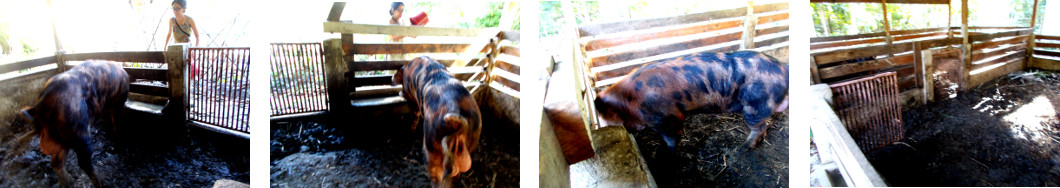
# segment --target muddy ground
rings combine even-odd
[[[767,134],[755,149],[748,149],[744,144],[749,131],[742,115],[735,113],[713,114],[696,114],[686,118],[684,133],[678,146],[676,157],[669,151],[661,137],[653,131],[647,130],[634,133],[640,152],[647,162],[650,170],[659,187],[788,187],[789,170],[788,165],[788,116],[786,112],[773,115],[767,122],[768,126]]]
[[[105,129],[97,129],[93,131],[92,142],[94,149],[92,162],[98,175],[108,186],[117,187],[209,187],[218,179],[230,179],[245,183],[249,182],[249,142],[244,139],[223,135],[184,125],[159,123],[159,117],[143,115],[132,115],[121,120],[127,122],[116,131]],[[58,187],[58,179],[49,162],[50,158],[39,150],[39,138],[32,139],[22,152],[12,152],[16,138],[29,130],[29,125],[21,118],[1,120],[0,125],[0,187]],[[91,187],[90,181],[77,164],[77,156],[70,154],[66,161],[66,171],[76,180],[72,183],[76,187]]]
[[[426,172],[422,143],[423,132],[418,129],[414,131],[409,130],[410,121],[406,119],[383,122],[369,122],[361,121],[353,122],[329,123],[321,116],[277,121],[272,121],[271,132],[271,187],[430,187],[430,181]],[[471,155],[473,162],[470,170],[458,176],[453,182],[455,187],[513,187],[518,186],[519,165],[518,160],[519,136],[517,127],[495,123],[497,120],[483,119],[483,129],[478,148]]]
[[[866,154],[869,160],[890,186],[1060,186],[1060,127],[1056,110],[1060,105],[1060,76],[1051,72],[1031,72],[1017,72],[958,94],[955,98],[938,101],[903,112],[905,136],[901,141]],[[1021,116],[1019,121],[1010,121],[1019,114],[1032,114],[1028,116]],[[1030,110],[1022,107],[1038,107]]]

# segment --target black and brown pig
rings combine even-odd
[[[416,105],[413,109],[417,116],[417,123],[413,123],[413,129],[418,123],[422,123],[424,135],[423,149],[425,153],[427,163],[427,169],[433,184],[437,186],[449,186],[451,178],[470,169],[472,160],[469,154],[476,149],[481,130],[481,115],[476,102],[468,90],[462,85],[461,81],[453,77],[443,65],[428,57],[422,56],[411,61],[399,69],[393,77],[393,83],[403,85],[401,95],[411,104]]]
[[[599,93],[594,103],[602,118],[608,123],[620,123],[630,130],[639,130],[650,128],[660,134],[664,139],[669,149],[673,152],[681,135],[686,114],[698,112],[707,112],[711,113],[732,112],[742,113],[751,132],[745,142],[753,149],[766,131],[763,122],[775,112],[781,112],[787,108],[788,75],[787,66],[776,59],[758,52],[746,51],[728,53],[703,52],[650,62],[635,70],[628,76]]]
[[[67,184],[69,177],[64,170],[64,162],[69,149],[73,149],[78,159],[78,164],[91,180],[93,184],[98,187],[103,185],[96,174],[92,165],[91,129],[93,124],[98,120],[108,121],[114,129],[115,115],[124,109],[124,104],[128,96],[129,86],[129,76],[118,64],[104,61],[87,61],[53,77],[45,83],[45,87],[34,106],[24,108],[21,113],[33,123],[33,130],[21,137],[19,143],[23,143],[38,133],[40,137],[40,148],[42,152],[52,157],[50,162],[53,169],[59,177],[60,184]]]

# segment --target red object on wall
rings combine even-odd
[[[410,23],[411,21],[412,25],[423,25],[429,22],[429,20],[426,13],[424,12],[422,12],[417,15],[413,17],[410,18]]]

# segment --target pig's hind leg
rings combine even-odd
[[[769,98],[760,82],[757,84],[753,84],[740,90],[740,98],[742,106],[742,112],[750,132],[746,140],[746,144],[751,148],[755,148],[758,143],[766,132],[765,120],[771,116],[774,110],[769,105]]]

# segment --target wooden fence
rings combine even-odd
[[[811,50],[811,74],[814,83],[834,83],[859,78],[876,73],[893,71],[897,72],[903,104],[925,103],[929,101],[933,94],[926,92],[925,83],[930,84],[933,79],[931,73],[925,74],[924,60],[937,57],[923,57],[925,51],[930,51],[929,54],[941,54],[950,53],[954,50],[959,50],[962,45],[962,39],[959,32],[955,32],[955,37],[949,38],[945,28],[935,28],[901,31],[892,31],[893,42],[889,44],[876,33],[842,36],[811,38]],[[988,81],[1025,67],[1029,36],[1032,31],[1028,28],[1004,27],[973,27],[968,37],[971,54],[965,55],[958,51],[956,57],[949,55],[944,57],[967,59],[959,68],[962,72],[960,79],[960,88],[964,89],[977,86]]]
[[[752,50],[762,52],[777,58],[786,63],[788,59],[788,25],[789,12],[787,3],[775,3],[671,17],[604,23],[585,24],[578,27],[578,46],[575,50],[575,72],[576,80],[592,92],[578,91],[581,98],[578,102],[586,104],[589,122],[594,127],[598,126],[591,103],[596,93],[620,80],[637,68],[646,63],[662,59],[700,52],[730,52],[740,50]]]
[[[0,65],[0,74],[9,73],[17,74],[0,80],[0,84],[11,85],[25,84],[18,82],[21,77],[41,77],[45,79],[67,70],[85,60],[104,60],[129,63],[164,63],[166,68],[154,68],[122,67],[130,75],[130,97],[125,106],[131,110],[147,114],[160,116],[172,121],[184,122],[188,120],[187,87],[185,70],[189,49],[184,45],[170,45],[167,51],[100,52],[94,53],[66,53],[60,52],[55,55]],[[240,131],[219,131],[219,132],[249,139],[249,133],[245,128]],[[21,87],[29,88],[40,87],[26,85]],[[205,128],[216,131],[224,129]]]
[[[342,111],[351,107],[370,107],[397,104],[404,104],[404,99],[397,94],[401,91],[401,85],[392,85],[393,72],[408,62],[405,54],[424,55],[431,56],[448,68],[449,72],[462,81],[472,93],[487,88],[518,98],[520,91],[520,83],[519,74],[521,65],[519,47],[519,33],[490,28],[482,29],[467,29],[407,26],[356,24],[337,20],[334,10],[342,11],[333,7],[333,13],[323,25],[324,31],[343,34],[341,39],[332,39],[324,41],[325,63],[328,87],[330,110],[335,111]],[[442,42],[418,43],[384,43],[362,42],[355,39],[353,34],[366,35],[415,36],[419,38],[430,37]],[[357,58],[367,56],[380,56],[386,56],[382,60]]]

